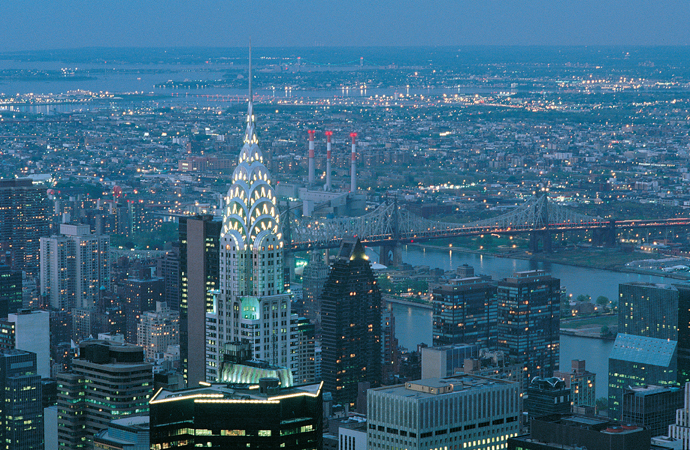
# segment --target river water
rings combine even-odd
[[[436,249],[426,249],[415,246],[405,246],[403,250],[403,261],[412,265],[425,265],[450,271],[463,264],[474,266],[476,273],[491,275],[495,280],[511,276],[513,272],[538,269],[547,271],[561,280],[561,286],[565,286],[568,293],[576,297],[581,294],[588,294],[595,298],[601,294],[613,300],[618,297],[618,284],[635,281],[659,283],[679,282],[657,276],[642,275],[576,267],[559,264],[502,258]],[[612,341],[561,335],[560,360],[561,370],[570,370],[572,359],[585,359],[587,370],[597,374],[596,391],[597,398],[607,396],[608,366],[608,357],[613,345]],[[412,350],[420,343],[432,344],[432,310],[417,307],[392,304],[396,322],[396,334],[400,345]]]

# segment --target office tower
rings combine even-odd
[[[619,421],[621,417],[621,406],[623,391],[627,386],[637,386],[647,384],[666,386],[677,386],[678,350],[676,341],[624,334],[619,333],[609,356],[608,416]]]
[[[146,311],[151,311],[156,309],[156,303],[163,301],[164,297],[165,287],[163,278],[155,277],[149,278],[130,278],[124,281],[123,304],[123,310],[125,318],[125,338],[127,342],[133,344],[137,342],[137,327],[142,315]]]
[[[7,322],[12,323],[12,332],[13,348],[33,353],[36,363],[36,372],[40,377],[47,378],[51,378],[50,355],[50,315],[48,311],[30,310],[20,310],[16,313],[8,315]],[[0,335],[5,335],[5,327],[1,327],[0,331]]]
[[[329,269],[328,265],[324,260],[323,254],[319,251],[310,251],[310,261],[304,269],[303,276],[303,312],[304,316],[316,322],[320,327],[321,317],[321,297],[325,283],[328,277]]]
[[[157,262],[157,275],[161,277],[165,280],[165,301],[169,307],[173,310],[179,311],[180,303],[180,250],[179,243],[174,243],[172,249],[167,251]]]
[[[41,377],[36,373],[36,355],[22,350],[8,350],[2,349],[0,353],[0,399],[2,406],[0,413],[0,437],[4,449],[38,450],[44,448],[44,433]]]
[[[596,403],[596,373],[588,372],[585,368],[585,360],[572,360],[571,363],[572,368],[570,372],[565,372],[555,371],[553,376],[564,379],[566,385],[571,391],[571,396],[573,407],[585,407],[592,408],[592,413]]]
[[[179,345],[179,312],[170,310],[165,302],[156,302],[156,307],[155,311],[144,312],[141,316],[137,330],[137,345],[144,348],[145,360],[154,360],[156,353],[165,353],[170,345]]]
[[[144,362],[143,348],[137,346],[101,340],[88,340],[79,343],[79,356],[73,359],[71,371],[58,373],[58,442],[61,449],[69,449],[92,448],[94,436],[100,431],[106,429],[112,420],[124,418],[131,415],[145,415],[149,412],[148,402],[153,392],[153,377],[151,364]]]
[[[530,434],[526,436],[514,437],[508,440],[507,450],[558,450],[567,449],[608,450],[649,450],[651,438],[650,431],[634,425],[621,427],[619,423],[609,419],[597,416],[582,416],[569,414],[542,417],[533,419],[531,423]]]
[[[438,346],[463,343],[471,344],[476,343],[482,348],[496,349],[497,315],[496,283],[477,277],[461,279],[453,279],[449,284],[441,286],[433,290],[433,345]]]
[[[388,448],[388,446],[412,450],[435,448],[467,448],[486,450],[505,448],[508,438],[516,436],[519,431],[519,386],[514,382],[467,375],[461,375],[447,378],[433,378],[410,382],[400,385],[370,389],[367,393],[368,430],[367,437],[367,448]]]
[[[290,388],[279,387],[277,378],[262,378],[258,383],[259,389],[236,388],[228,389],[222,384],[176,391],[160,390],[150,402],[150,448],[156,450],[168,448],[192,449],[198,447],[217,449],[254,448],[322,450],[323,404],[321,383]]]
[[[353,407],[357,397],[358,382],[369,382],[373,388],[380,385],[382,375],[381,354],[381,294],[363,246],[357,238],[344,238],[331,269],[322,298],[322,373],[325,391],[332,392],[335,403],[348,403]]]
[[[609,359],[609,416],[618,419],[621,414],[622,388],[629,386],[638,386],[644,384],[658,384],[664,386],[676,383],[682,384],[690,380],[690,287],[685,285],[671,285],[633,282],[621,284],[619,288],[619,298],[618,335]],[[637,353],[632,351],[622,352],[639,341],[642,346]],[[644,362],[651,365],[641,372],[638,363]],[[662,341],[658,352],[654,352],[654,344],[658,341]]]
[[[107,429],[96,434],[94,438],[94,448],[106,450],[149,450],[149,416],[133,416],[125,418],[111,421]]]
[[[524,401],[524,409],[528,414],[530,419],[555,414],[567,414],[571,412],[571,405],[570,390],[566,385],[564,380],[559,378],[554,377],[548,378],[534,377],[531,381],[526,391],[526,395]]]
[[[619,285],[619,299],[618,332],[639,336],[678,341],[678,383],[684,383],[690,380],[690,286],[678,284],[674,285],[633,282]]]
[[[297,356],[297,369],[294,378],[296,384],[307,384],[316,382],[315,363],[315,326],[306,318],[301,317],[297,319],[295,326],[297,339],[295,347],[295,351]]]
[[[206,381],[206,338],[205,333],[206,313],[213,310],[213,292],[219,288],[220,234],[222,222],[209,215],[200,216],[179,218],[180,260],[180,346],[182,371],[188,386],[195,386],[201,381]]]
[[[527,368],[524,380],[524,388],[534,376],[551,377],[559,367],[560,307],[560,280],[552,277],[544,271],[537,270],[516,273],[512,276],[498,282],[498,348],[507,352],[525,364]]]
[[[41,257],[40,262],[40,275],[41,295],[47,297],[51,308],[70,311],[75,309],[90,310],[94,309],[102,290],[110,290],[110,238],[106,235],[92,235],[88,225],[78,225],[60,224],[60,235],[40,238]]]
[[[432,347],[425,347],[421,348],[422,372],[422,379],[431,378],[441,378],[451,376],[462,371],[466,360],[476,360],[479,356],[479,346],[472,344],[456,344],[451,345]]]
[[[22,308],[23,299],[22,298],[22,290],[23,286],[22,277],[22,272],[17,270],[12,270],[8,265],[0,265],[0,318],[5,318],[10,313],[15,313]]]
[[[46,193],[46,188],[35,184],[29,179],[15,179],[11,180],[0,180],[0,248],[10,252],[11,268],[15,270],[22,270],[33,276],[39,275],[39,238],[49,235],[50,223],[50,205]]]
[[[239,341],[252,343],[253,358],[296,371],[296,358],[294,354],[295,337],[291,332],[290,323],[293,319],[290,296],[285,291],[284,283],[283,244],[279,213],[271,176],[263,163],[263,156],[258,144],[251,91],[243,146],[232,178],[233,182],[227,193],[220,242],[220,288],[216,295],[212,313],[207,313],[207,357],[206,376],[209,381],[222,381],[219,370],[223,363],[226,344]]]
[[[622,423],[633,424],[646,427],[650,430],[653,437],[667,434],[670,426],[675,422],[676,411],[683,406],[683,390],[678,387],[665,387],[652,385],[628,387],[623,390],[621,407],[622,413]]]

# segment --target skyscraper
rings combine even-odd
[[[60,372],[57,377],[58,385],[58,438],[59,448],[72,450],[91,447],[96,433],[107,428],[111,420],[133,415],[144,415],[148,413],[148,401],[153,392],[153,379],[152,366],[144,361],[143,349],[137,346],[99,340],[86,340],[79,345],[79,357],[72,359],[72,372]]]
[[[682,384],[690,380],[690,287],[679,284],[675,285],[634,282],[621,284],[619,288],[619,298],[618,335],[609,359],[609,417],[620,419],[623,389],[644,384],[669,385]],[[646,367],[643,371],[639,367]]]
[[[222,381],[221,372],[226,344],[236,341],[248,342],[252,344],[253,357],[272,364],[296,370],[296,357],[293,353],[296,336],[291,333],[290,324],[292,317],[290,296],[284,292],[283,255],[283,238],[280,226],[279,211],[270,173],[264,165],[262,153],[258,145],[251,88],[251,64],[250,60],[250,92],[245,137],[238,163],[232,175],[233,182],[227,193],[220,240],[220,288],[216,295],[212,313],[207,313],[207,358],[206,375],[208,380]]]
[[[38,275],[39,267],[39,237],[48,236],[50,225],[50,205],[48,201],[45,188],[36,185],[29,179],[14,179],[12,180],[0,180],[0,249],[10,251],[11,259],[11,267],[16,270],[22,270],[32,275]]]
[[[463,343],[476,344],[483,348],[496,349],[497,315],[496,283],[477,277],[451,280],[449,284],[441,286],[433,290],[433,345],[438,346]]]
[[[189,387],[195,386],[201,381],[206,381],[206,338],[205,334],[206,313],[211,312],[213,307],[213,292],[219,288],[220,234],[222,222],[209,215],[190,217],[180,217],[179,222],[180,256],[180,331],[180,355],[183,374]]]
[[[372,387],[380,386],[382,373],[381,312],[381,294],[375,277],[361,242],[355,238],[344,238],[324,288],[322,299],[322,373],[325,391],[332,393],[335,402],[354,405],[357,398],[359,382],[369,382]]]
[[[2,447],[8,450],[39,450],[44,448],[43,410],[41,377],[36,373],[36,354],[20,350],[0,350],[0,401],[2,405],[0,412],[0,438],[2,442]]]
[[[0,318],[4,318],[10,313],[16,313],[22,306],[22,289],[23,285],[22,280],[22,271],[11,270],[9,266],[4,265],[0,265]]]
[[[130,278],[125,281],[124,288],[124,296],[123,307],[125,319],[125,338],[128,343],[137,344],[137,328],[143,313],[147,311],[152,311],[156,309],[156,304],[163,301],[165,288],[163,278],[155,277],[150,278]]]
[[[319,251],[312,251],[310,255],[310,261],[304,269],[303,276],[303,314],[308,318],[316,322],[320,329],[321,311],[321,297],[324,285],[328,277],[329,268],[326,262],[324,262],[322,253]]]
[[[156,311],[143,312],[137,327],[137,345],[144,347],[145,358],[149,360],[153,359],[156,353],[162,353],[166,351],[169,345],[179,345],[179,312],[170,310],[167,306],[165,302],[156,302]]]
[[[498,283],[498,349],[506,351],[526,364],[527,370],[523,381],[525,390],[533,377],[551,377],[559,367],[560,305],[560,280],[552,277],[544,271],[537,270],[533,271],[518,272]]]
[[[41,294],[49,299],[50,306],[55,309],[70,311],[74,309],[91,310],[96,306],[102,287],[106,290],[110,289],[110,238],[106,235],[92,235],[88,225],[77,225],[61,224],[60,229],[61,235],[40,238],[41,257],[40,262],[40,276]]]

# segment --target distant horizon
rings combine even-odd
[[[59,2],[38,0],[31,2],[0,2],[0,16],[7,18],[0,32],[0,52],[55,50],[90,48],[228,48],[241,47],[251,38],[257,48],[341,47],[344,42],[350,47],[529,46],[690,46],[690,4],[685,0],[650,2],[643,0],[568,0],[555,2],[551,0],[438,0],[429,3],[412,0],[383,0],[376,2],[365,0],[307,2],[303,0],[265,0],[261,2],[214,0],[195,2],[160,0],[137,1],[67,0]]]

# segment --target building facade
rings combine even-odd
[[[279,388],[277,379],[265,378],[260,380],[256,389],[238,388],[229,389],[224,385],[215,385],[177,391],[160,390],[151,400],[150,423],[151,450],[160,450],[168,448],[192,449],[199,447],[217,449],[252,448],[310,450],[322,450],[323,404],[321,384],[308,385],[292,388]]]
[[[195,386],[201,381],[206,381],[206,314],[213,311],[213,294],[219,287],[220,239],[222,221],[209,215],[201,215],[193,217],[180,217],[179,222],[180,256],[180,346],[182,371],[188,386]]]
[[[170,309],[165,302],[156,302],[156,310],[143,313],[137,327],[137,345],[144,349],[144,355],[146,360],[154,360],[156,353],[165,353],[170,345],[179,345],[179,312]]]
[[[44,448],[44,429],[41,376],[36,373],[36,354],[20,350],[0,350],[0,381],[1,385],[0,398],[2,406],[0,413],[0,419],[2,423],[0,427],[0,437],[4,449],[11,450],[40,450]]]
[[[124,282],[123,297],[123,304],[122,308],[125,316],[125,327],[124,334],[127,343],[136,344],[138,340],[138,325],[145,311],[155,311],[157,303],[163,302],[165,291],[164,279],[160,277],[153,277],[149,278],[129,278]]]
[[[94,310],[102,290],[109,290],[111,286],[110,281],[110,238],[106,235],[92,235],[88,225],[78,225],[60,224],[60,235],[40,238],[40,277],[41,295],[47,298],[51,308],[70,311],[75,309]]]
[[[678,387],[665,387],[653,385],[627,387],[623,391],[621,408],[622,412],[622,423],[633,424],[645,427],[650,430],[652,437],[668,434],[669,426],[675,423],[676,411],[683,406],[683,390]]]
[[[46,188],[35,184],[29,179],[13,179],[11,180],[0,180],[0,249],[10,252],[11,264],[11,269],[24,271],[33,276],[37,276],[39,272],[39,252],[40,246],[39,239],[44,236],[48,236],[50,232],[50,204],[46,192]]]
[[[17,270],[13,270],[8,266],[0,264],[0,318],[6,318],[9,313],[15,313],[22,308],[23,302],[23,291],[22,272]]]
[[[451,280],[450,284],[441,286],[433,290],[433,346],[440,346],[463,343],[478,345],[482,348],[495,349],[497,344],[497,301],[496,296],[497,288],[495,283],[478,277]]]
[[[547,378],[535,377],[531,381],[526,393],[524,401],[524,408],[531,419],[538,417],[555,414],[567,414],[571,412],[571,392],[564,380],[556,377]]]
[[[519,388],[517,383],[469,375],[461,375],[456,377],[426,379],[393,386],[370,389],[367,393],[367,448],[399,448],[413,450],[425,450],[439,448],[469,448],[481,450],[507,449],[507,440],[519,433]]]
[[[565,380],[566,385],[571,391],[571,398],[574,407],[595,407],[596,401],[596,374],[586,370],[585,360],[572,360],[571,363],[572,368],[570,372],[554,372],[554,376]]]
[[[524,380],[525,388],[534,376],[551,377],[554,371],[558,370],[560,353],[559,345],[560,331],[560,280],[552,277],[544,271],[517,272],[511,277],[498,282],[498,347],[520,361],[524,361],[527,368]]]
[[[89,340],[79,343],[79,356],[72,360],[71,371],[58,373],[58,443],[60,449],[92,449],[94,437],[98,432],[107,429],[112,420],[138,415],[146,415],[149,410],[149,400],[153,392],[153,376],[151,364],[144,362],[143,348],[133,345],[101,340]]]
[[[357,398],[359,382],[368,382],[373,387],[380,386],[382,374],[381,310],[382,299],[377,282],[361,242],[354,238],[344,238],[330,272],[322,297],[322,374],[325,390],[332,393],[335,403],[346,403],[353,406]]]

